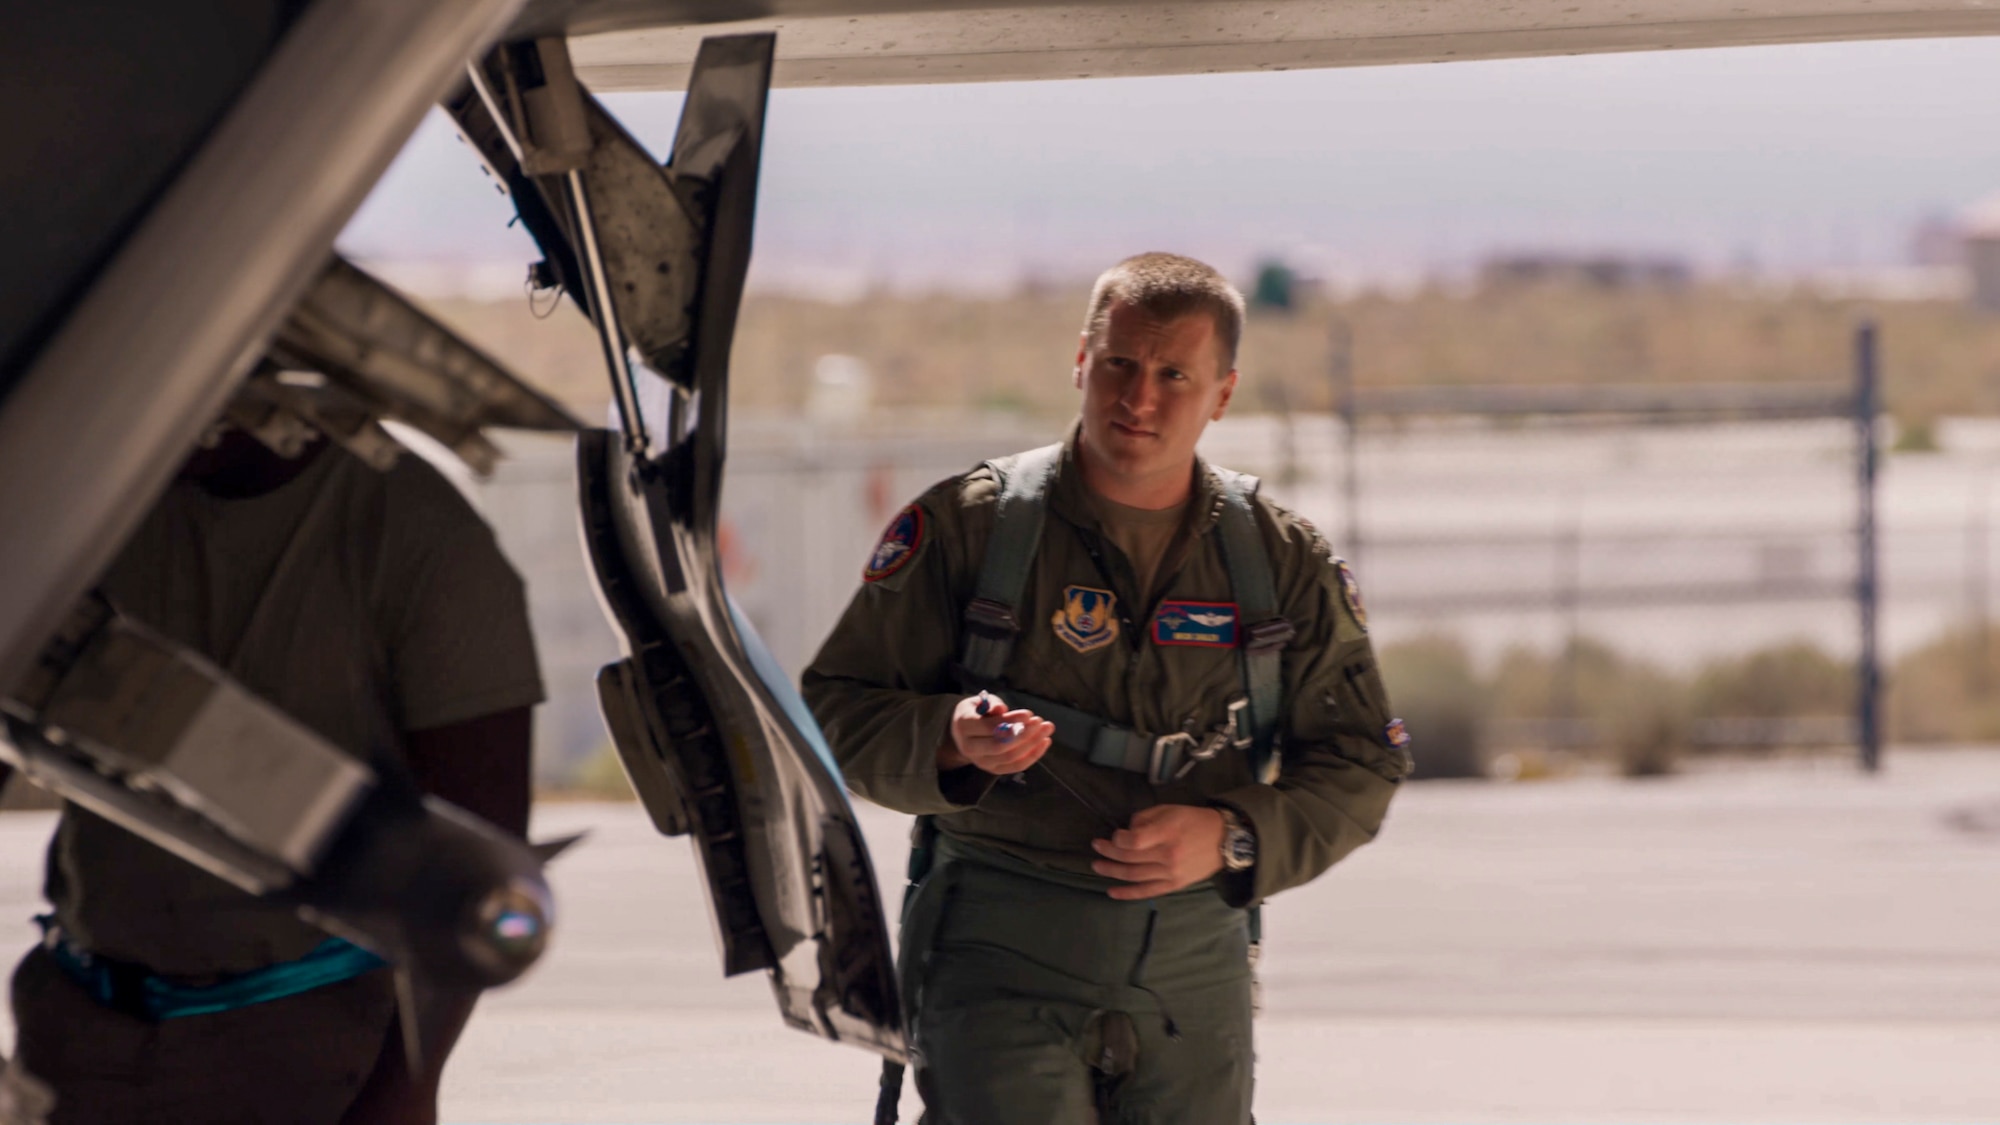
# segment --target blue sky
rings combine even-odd
[[[1783,274],[1903,261],[1913,223],[2000,192],[2000,38],[1754,48],[1261,74],[1036,83],[775,91],[771,105],[753,282],[774,287],[841,287],[867,282],[993,288],[1029,275],[1072,279],[1140,248],[1183,249],[1240,273],[1263,255],[1284,255],[1317,274],[1366,281],[1463,268],[1491,250],[1547,247],[1680,253],[1711,269],[1746,262]],[[342,239],[349,251],[371,260],[523,261],[533,253],[445,120],[432,115]],[[608,96],[613,112],[657,152],[668,142],[680,103],[676,94]]]

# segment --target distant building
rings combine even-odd
[[[1963,269],[1965,262],[1965,232],[1959,217],[1948,213],[1932,213],[1924,216],[1911,231],[1909,242],[1909,259],[1911,265],[1923,268],[1936,268]]]
[[[1971,279],[1970,298],[1974,307],[1987,312],[2000,313],[2000,197],[1995,197],[1968,210],[1962,219],[1964,260]]]
[[[1481,265],[1481,282],[1488,286],[1507,286],[1557,284],[1603,289],[1684,289],[1693,281],[1692,269],[1684,260],[1662,256],[1603,254],[1588,255],[1548,252],[1495,255]]]

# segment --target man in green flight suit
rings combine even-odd
[[[1409,762],[1402,724],[1390,715],[1352,577],[1308,522],[1255,494],[1255,480],[1207,465],[1194,451],[1207,422],[1223,417],[1238,378],[1233,364],[1243,321],[1242,297],[1210,267],[1180,256],[1146,253],[1107,270],[1092,292],[1073,379],[1082,393],[1081,420],[1063,445],[999,460],[935,486],[896,518],[868,563],[863,585],[804,677],[804,693],[855,793],[935,827],[934,859],[906,906],[900,959],[917,1082],[931,1125],[1248,1122],[1252,1095],[1252,907],[1274,893],[1307,882],[1375,835]]]

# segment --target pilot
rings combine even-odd
[[[919,819],[899,955],[916,1078],[930,1124],[1248,1122],[1251,1108],[1255,905],[1308,881],[1375,836],[1409,763],[1403,726],[1390,714],[1352,576],[1307,521],[1256,494],[1255,481],[1208,464],[1194,452],[1207,423],[1223,417],[1237,382],[1235,355],[1244,317],[1242,297],[1211,267],[1181,256],[1145,253],[1104,272],[1091,295],[1073,376],[1082,416],[1063,444],[1002,459],[936,485],[896,517],[866,566],[861,587],[804,677],[804,693],[855,793]]]
[[[530,803],[530,709],[543,698],[521,581],[498,550],[492,531],[442,474],[412,455],[384,474],[321,438],[288,460],[239,429],[212,431],[109,569],[99,588],[122,612],[210,659],[249,689],[380,771],[405,771],[425,790],[522,835]],[[55,1091],[54,1122],[434,1122],[443,1044],[423,1044],[436,1061],[428,1074],[411,1076],[404,1059],[391,974],[366,953],[72,805],[65,807],[47,858],[45,940],[24,958],[12,979],[18,1065]],[[173,986],[163,1007],[141,1004],[146,980]],[[456,1013],[461,1028],[474,998],[462,997]]]

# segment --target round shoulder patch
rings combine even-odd
[[[921,545],[925,527],[922,507],[912,504],[903,509],[891,522],[871,554],[862,576],[865,582],[877,582],[896,574],[914,557]]]
[[[1365,633],[1367,627],[1367,615],[1362,599],[1358,583],[1351,569],[1344,559],[1334,558],[1333,563],[1336,570],[1345,602],[1356,622]]]

